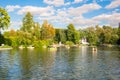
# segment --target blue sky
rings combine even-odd
[[[66,28],[66,27],[69,23],[73,23],[75,25],[76,29],[89,27],[90,26],[101,25],[99,26],[105,25],[109,25],[113,27],[118,27],[118,23],[120,22],[120,0],[0,0],[0,6],[6,9],[11,17],[11,24],[9,29],[18,29],[21,27],[22,23],[22,18],[25,16],[26,12],[30,12],[32,13],[34,17],[34,21],[38,22],[41,24],[42,24],[44,20],[48,20],[49,23],[54,24],[52,25],[56,28]]]

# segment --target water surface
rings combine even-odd
[[[24,50],[17,49],[2,51],[0,51],[0,80],[120,80],[120,48],[114,47],[113,48],[99,47],[98,48],[97,52],[93,51],[92,52],[92,47],[87,47],[83,46],[79,48],[72,47],[74,48],[67,49],[63,47],[57,49],[57,51],[50,51],[46,49],[33,49],[35,50],[23,49]]]

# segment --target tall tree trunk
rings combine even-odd
[[[1,34],[1,27],[0,29],[0,36]]]

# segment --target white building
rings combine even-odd
[[[82,38],[81,43],[84,44],[90,44],[88,43],[86,38]]]

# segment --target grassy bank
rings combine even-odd
[[[5,46],[0,46],[0,50],[7,50],[12,49],[12,47],[7,45],[3,45]]]

